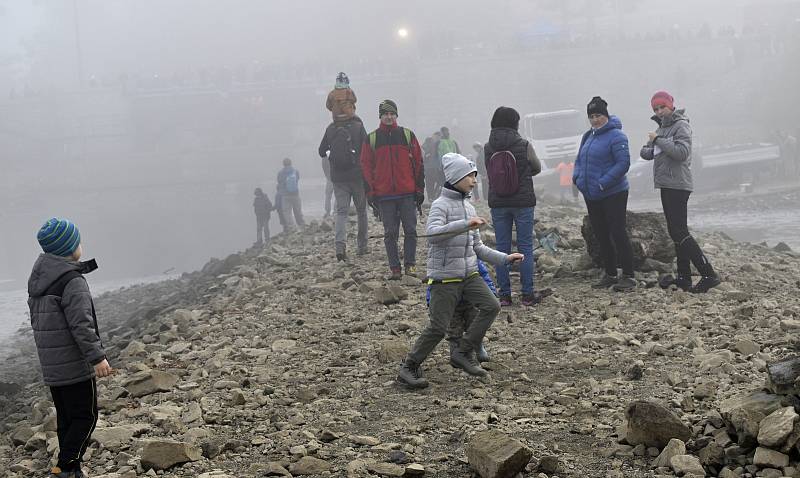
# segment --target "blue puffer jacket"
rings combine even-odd
[[[573,182],[587,200],[600,200],[617,193],[628,190],[629,186],[626,175],[630,165],[630,155],[627,136],[622,130],[622,124],[618,117],[612,115],[607,124],[596,130],[591,129],[584,134],[574,167]]]

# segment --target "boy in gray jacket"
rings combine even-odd
[[[523,260],[523,254],[506,254],[490,248],[482,243],[478,228],[487,223],[485,219],[477,216],[474,208],[468,199],[477,182],[477,169],[474,163],[458,153],[447,153],[442,158],[444,173],[446,181],[439,197],[432,203],[426,226],[429,246],[427,264],[428,282],[431,292],[428,323],[403,363],[398,374],[398,380],[412,388],[427,388],[428,382],[423,378],[420,365],[445,336],[456,307],[462,300],[477,308],[479,312],[462,337],[458,349],[451,357],[451,364],[472,375],[483,376],[487,373],[476,360],[475,351],[479,348],[484,336],[500,310],[500,304],[478,272],[477,258],[498,265],[505,265]]]
[[[86,476],[81,470],[81,458],[85,452],[96,423],[98,414],[95,377],[106,377],[112,372],[101,343],[93,301],[86,281],[83,275],[97,269],[96,261],[78,262],[82,253],[78,228],[66,219],[51,218],[38,231],[37,238],[44,252],[35,262],[28,283],[30,318],[41,366],[44,382],[50,389],[57,415],[57,433],[59,445],[58,463],[51,471],[51,478],[82,478]]]

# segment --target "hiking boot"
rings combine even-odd
[[[397,377],[397,381],[406,384],[409,388],[419,389],[426,388],[428,384],[427,380],[423,377],[420,365],[406,358],[401,366]]]
[[[476,352],[478,362],[488,362],[490,361],[490,357],[485,347],[483,342],[482,341]]]
[[[691,276],[686,276],[678,275],[674,281],[674,285],[678,288],[686,292],[690,291],[692,288],[692,281]]]
[[[337,253],[336,256],[337,262],[342,262],[347,260],[347,257],[345,252],[340,252],[342,253]]]
[[[512,306],[513,304],[511,296],[500,296],[499,298],[499,302],[501,307],[505,307]]]
[[[405,274],[409,276],[416,277],[417,277],[417,269],[415,265],[406,265],[405,268]]]
[[[480,365],[475,356],[474,350],[462,339],[461,344],[451,357],[450,363],[453,367],[462,369],[467,373],[474,376],[484,376],[488,374]]]
[[[611,287],[616,292],[625,292],[634,290],[638,285],[636,280],[631,276],[623,274],[619,279],[616,284]]]
[[[712,275],[714,276],[702,276],[698,283],[689,289],[689,292],[694,293],[705,293],[712,288],[717,286],[722,282],[717,274]]]
[[[369,248],[365,247],[363,248],[359,248],[356,255],[361,256],[369,254],[370,254],[370,252]]]
[[[386,278],[389,280],[399,280],[402,278],[402,274],[400,269],[398,268],[392,268],[391,270],[391,274]]]
[[[592,284],[591,287],[593,289],[606,289],[617,284],[618,280],[617,276],[611,276],[605,273],[604,273],[601,279],[597,282]]]
[[[455,356],[458,350],[460,339],[456,338],[448,338],[449,350],[449,355],[451,364],[453,363],[454,359]]]

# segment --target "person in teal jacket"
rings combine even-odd
[[[573,182],[583,195],[594,234],[598,242],[606,271],[600,281],[592,285],[593,288],[612,288],[616,291],[628,291],[634,289],[637,283],[634,278],[632,249],[626,228],[626,216],[629,185],[626,176],[630,163],[630,154],[627,137],[622,130],[622,124],[619,118],[609,115],[606,101],[596,95],[587,106],[587,114],[592,127],[583,136],[573,172]],[[618,258],[622,268],[622,277],[617,277],[617,264]]]

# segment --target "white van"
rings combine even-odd
[[[542,163],[542,171],[535,179],[535,183],[553,192],[558,186],[558,181],[555,169],[560,162],[564,160],[574,161],[577,155],[583,133],[588,129],[586,115],[574,109],[527,114],[522,118],[521,131],[522,135],[532,143],[538,157]]]

